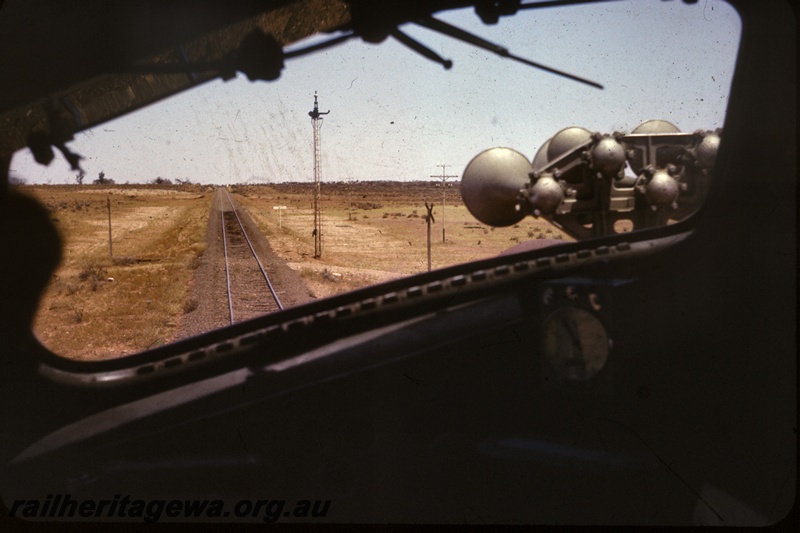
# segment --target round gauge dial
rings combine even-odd
[[[545,320],[543,336],[543,356],[558,377],[564,380],[577,381],[587,380],[597,373],[606,363],[609,352],[609,342],[605,328],[598,318],[589,312],[575,307],[564,307],[554,312]]]

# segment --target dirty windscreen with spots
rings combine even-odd
[[[724,141],[724,118],[740,34],[739,18],[729,5],[713,1],[694,4],[636,1],[525,11],[485,26],[470,9],[439,14],[437,18],[506,48],[518,61],[418,26],[404,25],[404,32],[453,64],[448,70],[390,38],[377,46],[355,39],[290,61],[276,82],[250,82],[243,76],[227,81],[213,81],[77,135],[69,148],[85,157],[79,174],[62,160],[42,168],[24,151],[12,159],[11,179],[46,206],[64,242],[64,258],[42,297],[34,333],[53,352],[77,360],[97,360],[135,353],[244,320],[396,278],[511,252],[657,227],[687,218],[701,205],[711,177],[717,146]]]

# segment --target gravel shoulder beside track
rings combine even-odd
[[[221,209],[228,205],[226,198],[221,190],[217,190],[209,215],[206,236],[207,247],[193,276],[187,306],[187,312],[182,317],[173,340],[177,340],[229,325],[229,315],[226,291],[225,264],[221,228]],[[284,308],[294,307],[314,299],[301,276],[287,265],[285,261],[273,251],[268,241],[259,230],[245,210],[237,204],[237,211],[256,252],[259,257]],[[253,290],[267,290],[262,287],[258,287]]]

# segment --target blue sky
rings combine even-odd
[[[439,15],[442,19],[509,49],[512,53],[604,84],[603,91],[508,60],[410,24],[401,29],[455,64],[448,71],[390,39],[376,46],[355,39],[322,52],[289,60],[279,81],[251,83],[242,75],[229,82],[214,81],[78,135],[69,146],[85,158],[82,164],[90,181],[101,171],[118,183],[149,182],[157,177],[216,184],[313,180],[312,125],[308,116],[317,90],[322,111],[330,110],[322,125],[322,181],[390,179],[419,180],[441,172],[441,164],[448,165],[446,173],[460,175],[473,156],[490,147],[513,147],[532,159],[540,145],[563,127],[580,126],[599,132],[629,131],[650,118],[668,119],[684,131],[722,127],[741,26],[735,11],[721,1],[704,0],[689,6],[678,0],[638,0],[600,3],[596,5],[523,11],[492,26],[483,25],[470,9]],[[75,174],[60,156],[47,167],[37,165],[26,151],[14,155],[10,173],[31,183],[74,183]]]

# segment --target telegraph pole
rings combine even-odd
[[[315,250],[314,257],[317,258],[321,257],[322,251],[322,235],[321,212],[320,190],[321,170],[321,148],[320,129],[322,121],[321,115],[327,114],[331,111],[321,112],[318,109],[318,98],[315,90],[314,101],[314,109],[307,114],[312,118],[313,132],[314,162],[314,182],[315,186],[313,207],[314,213],[314,229],[312,233],[315,239]]]
[[[444,215],[445,197],[446,179],[451,178],[456,178],[459,176],[453,175],[446,175],[446,167],[451,165],[440,164],[441,165],[436,165],[442,168],[442,172],[441,176],[437,175],[432,175],[429,177],[436,178],[441,178],[442,182],[442,194],[443,198],[442,203],[442,211],[441,215],[442,227],[442,242],[445,243],[445,217]]]

